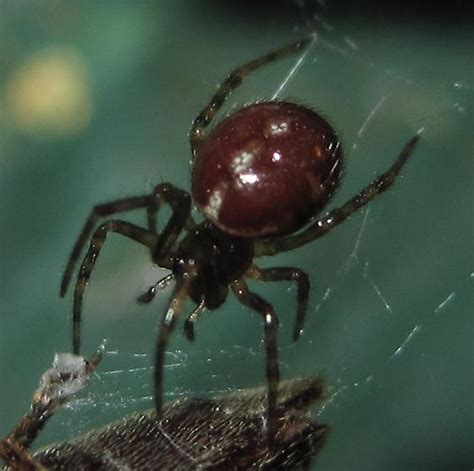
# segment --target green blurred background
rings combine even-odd
[[[323,373],[329,386],[328,399],[313,415],[334,429],[316,467],[320,470],[466,470],[474,467],[473,435],[474,431],[473,304],[473,106],[474,102],[473,15],[469,2],[451,2],[445,11],[433,11],[428,3],[385,6],[311,1],[278,2],[222,1],[4,1],[0,2],[0,277],[0,436],[5,434],[27,408],[41,373],[50,365],[53,353],[71,349],[71,293],[62,301],[58,294],[61,274],[77,234],[94,204],[150,191],[158,182],[167,181],[190,189],[188,130],[192,120],[226,74],[239,64],[315,30],[320,35],[278,96],[313,106],[329,118],[341,135],[348,158],[343,185],[331,206],[341,204],[391,163],[405,142],[423,127],[422,142],[394,189],[326,237],[294,252],[259,261],[261,266],[295,265],[307,270],[313,283],[305,333],[297,345],[290,342],[296,292],[287,283],[253,284],[254,289],[272,301],[281,319],[280,356],[283,377]],[[152,356],[157,324],[166,302],[167,292],[148,306],[139,306],[134,299],[162,274],[151,263],[146,249],[112,235],[101,256],[86,294],[83,326],[84,352],[92,352],[103,338],[108,338],[108,352],[97,376],[72,404],[53,419],[37,444],[66,438],[152,404]],[[183,394],[206,395],[264,383],[264,352],[259,318],[231,299],[217,312],[207,313],[197,325],[198,340],[190,345],[179,332],[171,343],[165,380],[168,400]],[[274,95],[299,58],[291,58],[268,67],[246,81],[228,102],[227,110]],[[129,220],[143,224],[144,214],[130,215]]]

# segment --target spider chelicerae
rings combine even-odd
[[[284,101],[261,102],[247,106],[228,116],[208,131],[209,126],[226,99],[250,72],[273,61],[304,50],[310,42],[309,38],[288,45],[242,65],[233,71],[220,86],[208,104],[193,121],[189,136],[193,159],[192,180],[192,195],[168,183],[158,184],[150,194],[126,198],[94,206],[73,249],[62,280],[61,297],[65,294],[83,246],[90,238],[90,245],[80,268],[75,287],[73,309],[73,352],[79,354],[81,313],[84,291],[107,235],[112,232],[125,236],[147,247],[155,264],[170,270],[170,274],[160,280],[139,297],[139,301],[150,302],[158,291],[174,281],[175,285],[167,308],[162,318],[156,346],[155,371],[155,404],[158,415],[162,409],[164,356],[168,341],[189,297],[196,305],[184,321],[184,333],[189,340],[194,340],[194,324],[206,309],[214,310],[225,302],[230,288],[241,303],[257,312],[262,318],[265,338],[268,391],[267,423],[268,437],[271,442],[278,418],[277,405],[277,388],[280,378],[277,354],[277,336],[278,318],[271,304],[248,288],[245,277],[266,281],[294,281],[297,286],[297,310],[292,339],[297,340],[302,331],[308,301],[309,283],[307,274],[295,267],[260,268],[253,262],[256,258],[294,249],[324,235],[391,186],[416,145],[418,135],[409,140],[391,167],[375,179],[349,201],[320,218],[315,217],[326,205],[339,185],[344,154],[339,139],[329,122],[307,107]],[[118,219],[108,219],[97,227],[100,218],[139,208],[147,209],[147,228]],[[162,230],[157,228],[157,214],[163,202],[170,206],[172,214]],[[193,199],[205,219],[197,224],[191,216]]]

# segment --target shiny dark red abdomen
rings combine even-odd
[[[336,189],[341,171],[343,155],[339,140],[331,126],[319,115],[306,107],[286,102],[267,102],[248,106],[231,115],[218,124],[198,149],[192,177],[192,190],[196,203],[205,216],[223,231],[240,237],[255,237],[291,233],[305,225],[327,202]]]

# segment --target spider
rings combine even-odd
[[[324,118],[309,108],[286,101],[260,102],[246,106],[222,120],[209,131],[209,126],[227,98],[249,73],[276,60],[304,50],[312,40],[307,38],[288,45],[242,65],[228,75],[208,104],[193,121],[189,136],[193,159],[192,180],[192,195],[168,183],[158,184],[150,194],[126,198],[94,206],[73,248],[62,281],[60,294],[64,297],[83,246],[90,238],[90,245],[80,268],[75,286],[73,308],[73,352],[79,355],[81,312],[84,291],[107,235],[112,232],[126,236],[150,249],[152,261],[171,272],[137,298],[142,302],[150,302],[157,292],[174,280],[175,285],[167,308],[162,318],[157,339],[154,376],[155,386],[155,405],[158,415],[162,410],[164,357],[168,341],[189,297],[196,305],[184,321],[184,333],[189,340],[194,340],[194,324],[205,310],[214,310],[224,303],[230,289],[242,304],[257,312],[262,318],[264,331],[268,388],[266,421],[269,441],[273,436],[278,418],[277,405],[277,390],[280,377],[277,355],[277,338],[278,318],[271,304],[246,286],[246,277],[264,281],[294,281],[297,286],[297,310],[292,339],[297,340],[302,332],[310,288],[308,275],[297,267],[259,268],[254,262],[255,258],[295,249],[326,234],[392,185],[417,143],[418,135],[409,140],[391,167],[343,205],[319,218],[315,218],[334,194],[340,182],[344,152],[336,132]],[[141,208],[147,211],[147,229],[119,219],[108,219],[97,227],[100,218]],[[172,208],[171,216],[161,232],[157,227],[158,211],[164,202]],[[204,217],[202,222],[196,224],[191,215],[193,200]]]

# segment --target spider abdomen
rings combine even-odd
[[[293,232],[305,225],[328,201],[338,184],[342,161],[342,150],[336,133],[324,118],[308,108],[288,102],[266,102],[248,106],[231,115],[219,123],[199,147],[193,173],[193,195],[198,206],[208,219],[225,232],[241,237],[259,237]]]

